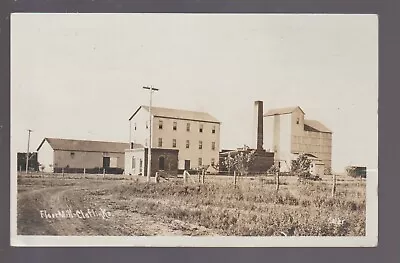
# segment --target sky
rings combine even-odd
[[[376,15],[306,15],[224,14],[24,14],[12,14],[11,23],[11,136],[12,148],[18,151],[27,151],[28,129],[32,129],[30,146],[34,151],[45,137],[94,140],[129,141],[129,117],[139,106],[148,104],[149,94],[141,87],[152,85],[160,90],[153,95],[153,105],[157,106],[209,112],[221,121],[221,149],[252,145],[254,100],[264,101],[264,110],[299,105],[306,113],[305,118],[319,120],[333,131],[332,148],[332,165],[334,171],[343,171],[346,165],[355,164],[374,169],[378,168],[378,19]]]

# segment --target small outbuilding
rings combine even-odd
[[[160,172],[164,175],[171,176],[177,176],[178,172],[178,155],[179,151],[178,149],[174,149],[152,148],[151,153],[151,176],[155,176],[155,172]],[[148,156],[148,149],[140,145],[135,146],[125,150],[125,169],[124,173],[127,175],[136,175],[147,176]]]
[[[79,140],[52,138],[44,138],[43,140],[37,149],[38,155],[38,161],[44,172],[53,172],[58,173],[62,172],[69,173],[102,173],[104,169],[106,173],[122,174],[123,172],[125,158],[124,157],[125,149],[129,149],[129,143],[99,141]]]

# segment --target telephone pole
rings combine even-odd
[[[30,146],[30,135],[32,131],[31,129],[26,130],[28,131],[28,144],[27,148],[26,161],[26,172],[28,175],[29,163],[29,154],[30,148],[29,150]]]
[[[149,87],[143,87],[143,89],[146,89],[150,91],[149,111],[149,135],[148,154],[147,175],[147,182],[150,182],[151,172],[151,157],[152,139],[152,116],[151,112],[152,104],[152,97],[153,91],[157,91],[160,89],[154,88],[151,86]]]

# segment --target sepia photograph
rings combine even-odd
[[[299,247],[310,246],[377,246],[378,237],[378,17],[374,15],[256,14],[99,14],[13,13],[11,21],[11,246],[274,246]]]

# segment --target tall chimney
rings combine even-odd
[[[258,151],[263,150],[263,101],[255,101],[254,105],[255,109],[255,116],[256,132],[256,150]]]

